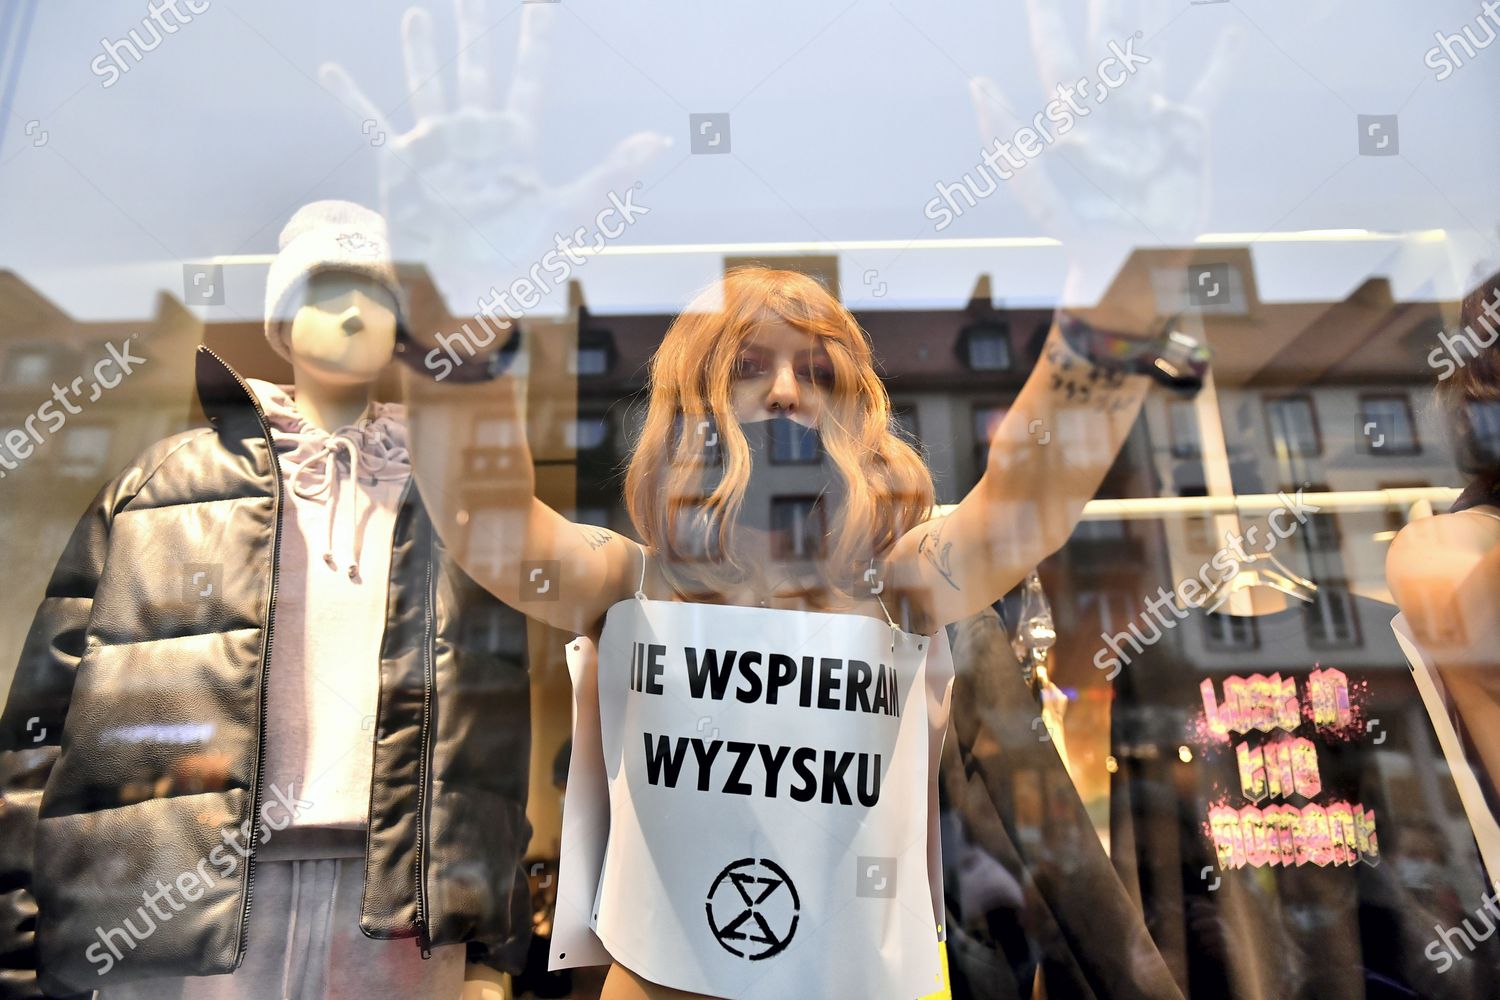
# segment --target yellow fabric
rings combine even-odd
[[[945,942],[939,941],[939,953],[943,984],[940,990],[924,996],[918,1000],[952,1000],[951,987]]]

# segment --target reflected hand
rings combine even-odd
[[[1221,31],[1206,69],[1183,102],[1173,101],[1164,94],[1163,61],[1142,44],[1143,31],[1160,29],[1172,16],[1168,0],[1090,0],[1084,48],[1075,48],[1060,8],[1043,0],[1027,0],[1030,35],[1043,89],[1042,101],[1011,101],[990,77],[973,78],[969,86],[983,141],[1010,140],[1019,128],[1034,126],[1035,110],[1054,109],[1042,122],[1053,140],[1014,171],[1010,182],[1030,214],[1047,233],[1063,241],[1073,268],[1093,271],[1082,283],[1101,291],[1130,246],[1187,243],[1202,231],[1210,186],[1206,111],[1217,103],[1240,32],[1235,26]],[[1139,61],[1128,68],[1117,55],[1132,52]],[[1079,108],[1067,130],[1062,108]],[[1061,99],[1058,87],[1073,88],[1071,105]]]
[[[381,134],[379,180],[382,205],[398,260],[424,262],[459,316],[480,311],[473,306],[493,286],[503,287],[528,272],[559,235],[587,225],[609,204],[608,193],[628,189],[671,140],[658,132],[640,131],[619,142],[596,167],[567,183],[553,186],[539,175],[537,149],[548,38],[559,12],[555,4],[522,4],[516,66],[503,104],[497,102],[492,61],[482,41],[494,26],[486,0],[455,0],[458,28],[457,101],[450,107],[445,100],[429,12],[419,6],[407,9],[402,25],[405,74],[415,121],[410,131],[397,132],[341,65],[327,62],[318,70],[321,82],[363,119],[366,134]]]

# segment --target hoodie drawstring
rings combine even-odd
[[[346,571],[351,580],[357,580],[364,525],[360,509],[360,464],[376,457],[380,464],[371,471],[367,484],[375,486],[382,482],[404,478],[407,472],[404,466],[406,451],[399,447],[396,454],[381,457],[366,455],[362,457],[358,442],[348,435],[360,433],[358,426],[352,425],[337,430],[327,436],[320,448],[299,465],[289,481],[293,491],[301,499],[315,500],[326,491],[329,496],[327,538],[323,561],[330,569],[337,570],[338,566],[333,553],[335,525],[340,491],[340,466],[338,459],[340,451],[348,456],[351,482],[355,487],[351,533],[351,560]],[[304,485],[303,478],[309,469],[316,469],[321,461],[322,481]],[[392,464],[401,466],[397,474],[383,476],[379,474]]]

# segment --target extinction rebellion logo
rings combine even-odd
[[[799,919],[800,901],[793,882],[780,866],[768,859],[745,858],[727,865],[716,877],[709,890],[705,907],[709,927],[718,943],[732,954],[753,961],[774,957],[785,949],[795,933]]]

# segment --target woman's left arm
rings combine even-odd
[[[915,527],[898,541],[886,559],[893,591],[910,596],[928,630],[965,618],[1000,599],[1041,561],[1064,545],[1115,459],[1134,422],[1152,380],[1098,364],[1076,351],[1060,331],[1061,313],[1051,329],[1038,362],[990,440],[985,470],[975,486],[948,515]]]

